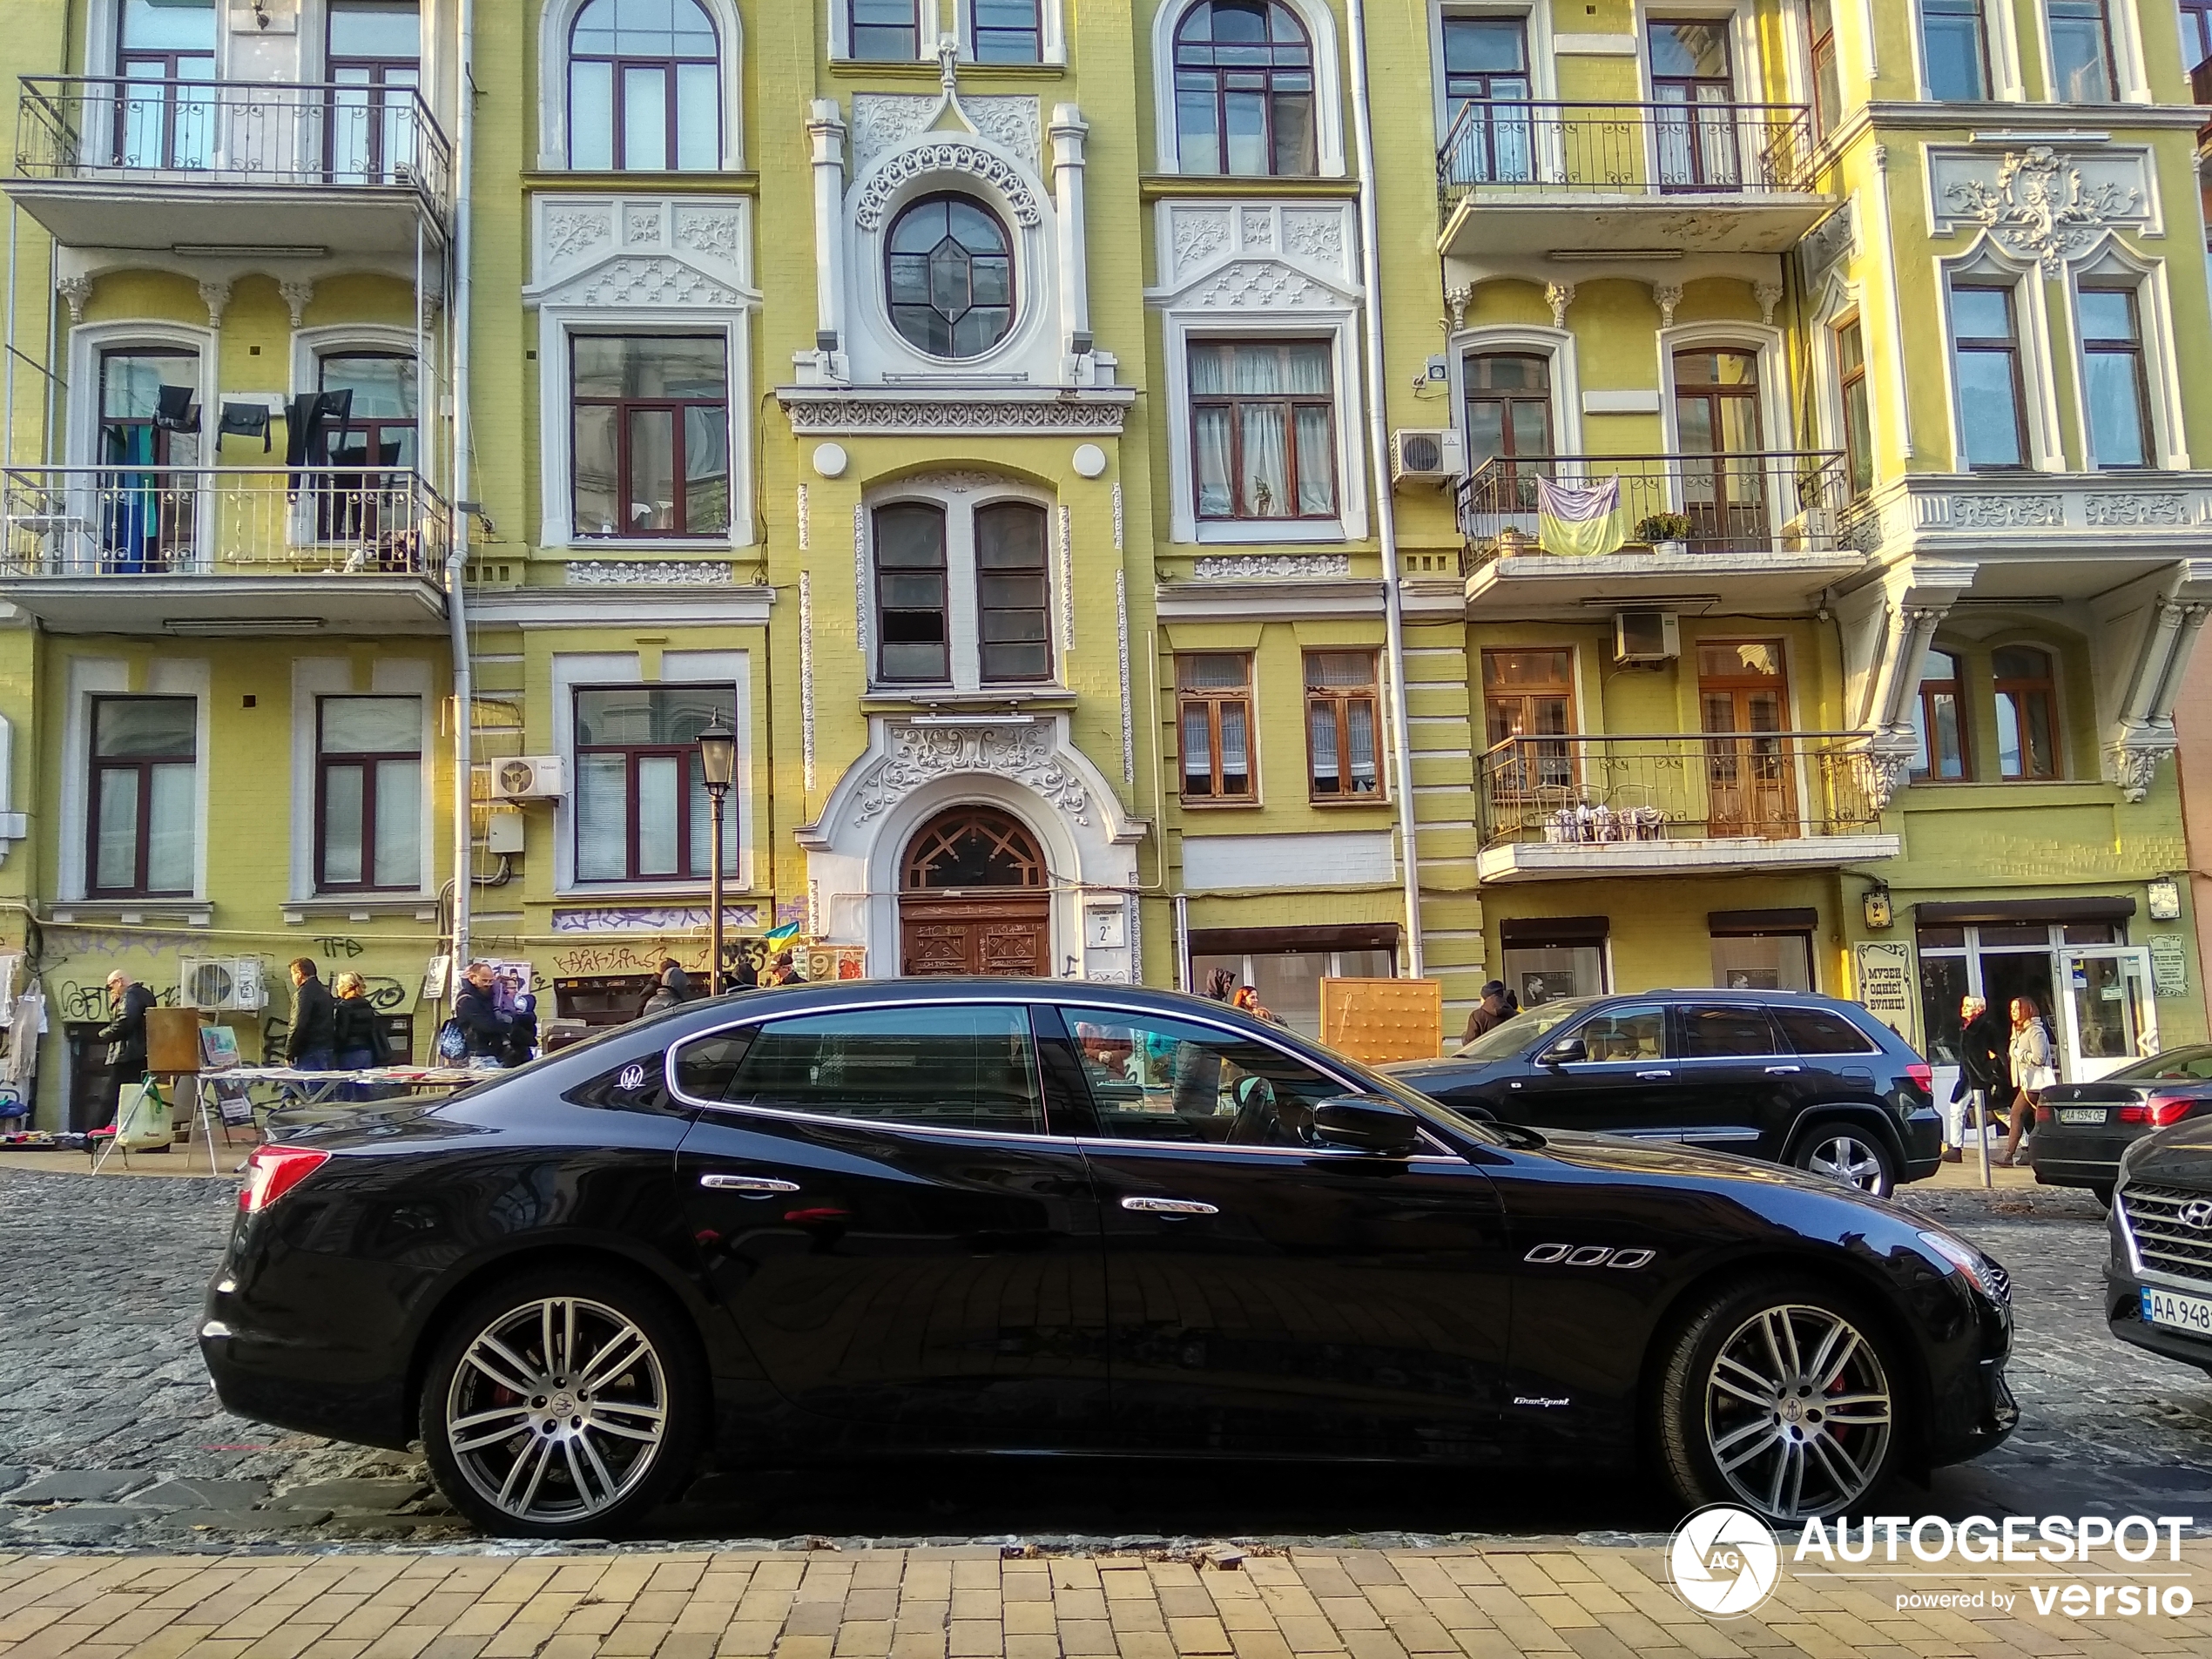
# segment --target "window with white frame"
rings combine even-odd
[[[1984,101],[1991,96],[1990,58],[1982,0],[1920,0],[1923,74],[1929,97],[1939,101]]]
[[[2082,287],[2077,293],[2075,308],[2080,347],[2087,442],[2092,464],[2099,469],[2139,468],[2154,464],[2154,425],[2139,293],[2134,287],[2103,284]]]
[[[730,440],[725,340],[719,334],[577,334],[571,335],[572,469],[574,521],[578,536],[616,537],[701,537],[726,536],[731,525]]]
[[[91,898],[175,896],[192,893],[197,870],[198,777],[198,700],[180,696],[98,696],[91,698],[86,894]]]
[[[422,700],[414,696],[336,695],[316,698],[316,887],[319,892],[418,891],[422,885]]]
[[[737,731],[736,694],[729,685],[634,685],[578,687],[573,691],[576,771],[574,813],[574,867],[578,883],[704,880],[710,874],[711,808],[698,757],[698,733],[713,725]],[[725,835],[724,874],[737,873],[742,837]]]
[[[846,7],[847,55],[852,59],[873,61],[914,61],[921,52],[921,15],[918,0],[836,0]]]
[[[971,59],[981,64],[1034,64],[1042,61],[1044,49],[1042,0],[968,0],[968,37],[966,48]]]
[[[1053,676],[1048,510],[1041,502],[1015,497],[988,497],[971,505],[968,496],[948,492],[925,498],[888,500],[875,506],[871,516],[877,641],[875,678],[880,685],[973,686],[1048,683]]]

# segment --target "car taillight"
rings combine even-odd
[[[241,1212],[249,1216],[263,1212],[330,1158],[331,1154],[324,1151],[280,1146],[266,1146],[257,1149],[248,1158],[248,1179],[239,1194],[239,1207]]]
[[[1907,1076],[1921,1091],[1932,1094],[1933,1083],[1933,1075],[1932,1065],[1926,1063],[1909,1063],[1904,1068]]]
[[[2152,1096],[2146,1102],[2124,1105],[2118,1109],[2117,1119],[2121,1123],[2148,1124],[2161,1129],[2179,1122],[2188,1115],[2196,1102],[2188,1097]]]

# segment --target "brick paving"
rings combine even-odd
[[[2040,1613],[2026,1590],[2114,1581],[2054,1568],[2000,1580],[1854,1579],[1784,1568],[1772,1595],[1745,1617],[1720,1622],[1689,1609],[1668,1587],[1661,1550],[1546,1541],[1514,1548],[1261,1553],[1179,1560],[1124,1554],[1008,1558],[990,1548],[566,1554],[516,1559],[415,1554],[232,1559],[0,1556],[0,1659],[1497,1659],[1521,1654],[1575,1659],[1810,1656],[1810,1659],[1938,1659],[1941,1656],[2194,1655],[2212,1651],[2212,1608],[2126,1620]],[[1950,1588],[2015,1597],[2010,1605],[1899,1610],[1900,1594]],[[2195,1586],[2212,1571],[2212,1544],[2191,1542],[2165,1583]]]

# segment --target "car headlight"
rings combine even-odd
[[[1977,1248],[1953,1235],[1940,1231],[1928,1230],[1919,1232],[1919,1238],[1932,1252],[1954,1267],[1993,1301],[2008,1301],[2008,1284],[2005,1283],[2002,1271]]]

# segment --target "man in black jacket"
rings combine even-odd
[[[318,965],[311,959],[301,957],[290,963],[290,973],[294,989],[293,1016],[285,1049],[288,1064],[296,1070],[325,1071],[334,1069],[336,1026],[334,998],[318,976]]]
[[[149,988],[134,981],[125,971],[118,968],[109,975],[106,984],[111,1020],[97,1035],[108,1044],[106,1057],[110,1076],[103,1094],[104,1110],[97,1127],[115,1122],[121,1090],[125,1085],[137,1083],[145,1075],[148,1054],[145,1014],[158,1001]]]
[[[453,1016],[465,1034],[468,1057],[470,1064],[489,1063],[496,1066],[503,1063],[512,1033],[513,1017],[500,1011],[496,995],[496,976],[490,963],[480,961],[469,964],[455,999]]]
[[[1946,1162],[1960,1162],[1966,1130],[1986,1121],[1993,1121],[1995,1106],[2007,1097],[2009,1031],[1983,998],[1969,995],[1962,999],[1959,1049],[1960,1077],[1954,1089],[1954,1103],[1964,1101],[1965,1112],[1948,1115],[1958,1119],[1958,1128],[1943,1156]]]

